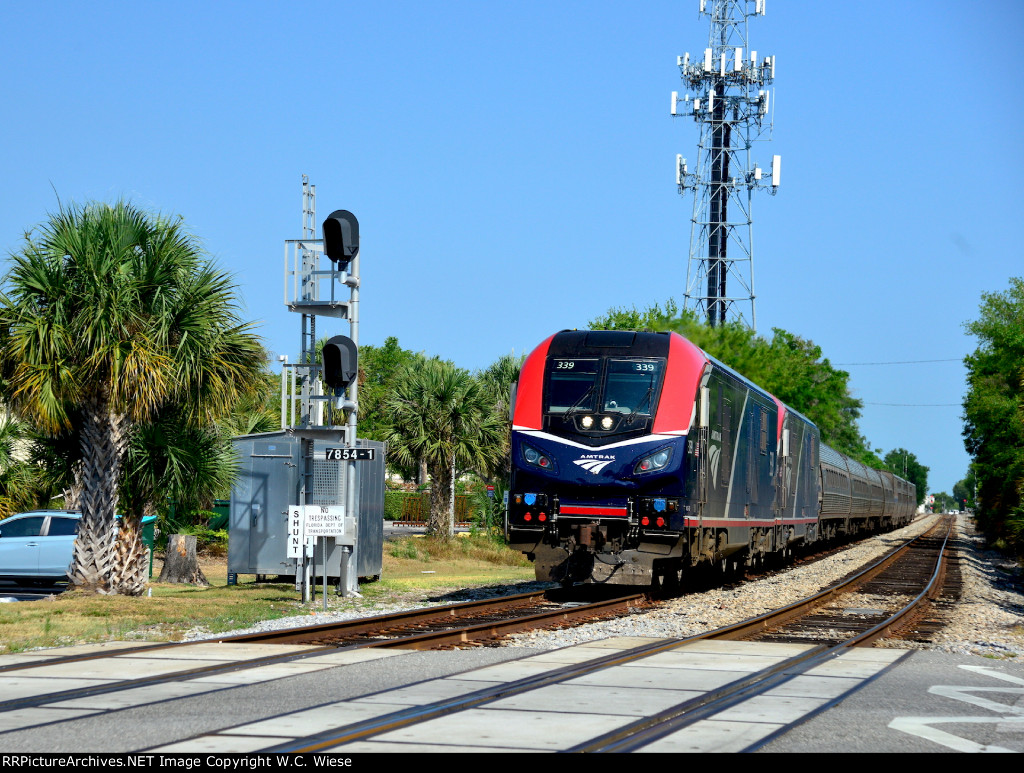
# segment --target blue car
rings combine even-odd
[[[0,521],[0,580],[31,582],[61,582],[66,580],[73,555],[73,546],[81,513],[72,511],[51,511],[45,510],[16,514]],[[156,516],[149,516],[143,519],[144,524],[154,521]]]

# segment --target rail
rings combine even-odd
[[[885,623],[868,628],[860,634],[838,644],[813,646],[798,656],[788,658],[772,667],[593,739],[568,750],[574,752],[614,752],[633,751],[681,728],[767,690],[803,672],[851,647],[865,644],[905,617],[909,610],[929,596],[942,575],[941,568],[953,523],[949,520],[935,567],[923,590]],[[735,625],[682,640],[659,641],[629,650],[512,682],[485,688],[460,696],[431,704],[402,710],[326,732],[284,743],[266,750],[270,752],[313,752],[336,748],[345,744],[515,695],[574,679],[599,670],[636,661],[658,653],[669,651],[703,639],[731,638]],[[842,587],[850,588],[876,576],[907,550],[906,545],[893,551],[880,561],[827,591],[831,593]],[[765,615],[748,622],[752,630],[763,626]],[[777,613],[786,614],[792,609],[792,605]]]

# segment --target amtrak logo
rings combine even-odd
[[[718,476],[721,459],[721,448],[717,445],[711,445],[710,449],[711,477],[713,488],[717,489]]]
[[[614,457],[603,457],[591,456],[575,460],[574,463],[582,468],[595,475],[599,474],[605,467],[615,460]]]

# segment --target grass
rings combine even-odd
[[[45,600],[0,604],[0,654],[43,648],[109,641],[177,641],[195,627],[214,634],[246,628],[261,620],[305,614],[315,615],[324,609],[318,586],[315,601],[305,606],[292,583],[256,583],[251,575],[240,575],[238,585],[228,586],[226,558],[205,555],[200,562],[210,587],[150,583],[151,595],[101,597],[68,591]],[[385,542],[381,580],[359,584],[360,597],[342,598],[328,594],[329,610],[370,613],[394,604],[411,606],[434,600],[468,587],[531,582],[535,578],[532,567],[523,556],[480,536],[468,536],[446,542],[423,537],[410,537]],[[158,557],[154,564],[154,578],[158,577],[162,565]]]

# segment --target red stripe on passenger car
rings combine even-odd
[[[552,335],[531,352],[521,368],[516,393],[516,402],[513,417],[513,425],[519,428],[541,430],[542,426],[542,403],[545,365],[549,348],[554,335]]]
[[[665,378],[652,431],[656,433],[684,433],[688,431],[701,378],[708,359],[701,349],[678,334],[670,333],[669,354]]]

